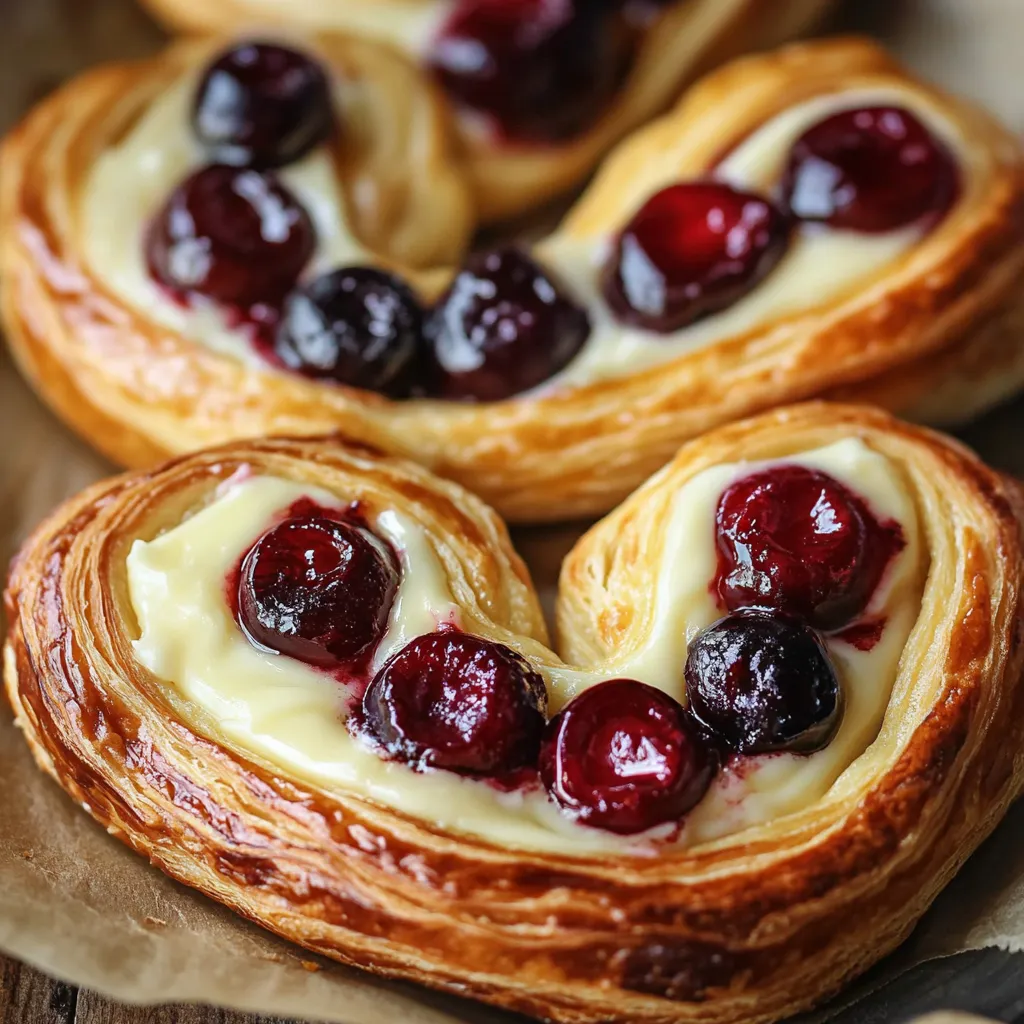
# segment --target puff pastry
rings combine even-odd
[[[623,142],[563,224],[506,274],[554,300],[538,311],[512,304],[527,320],[499,316],[504,284],[463,271],[430,315],[454,339],[452,363],[488,366],[470,320],[457,321],[466,295],[497,294],[496,305],[479,310],[478,334],[500,349],[511,321],[512,338],[486,385],[493,395],[518,374],[522,390],[495,401],[402,400],[285,371],[262,360],[243,330],[167,301],[146,276],[140,240],[148,217],[175,181],[137,171],[188,149],[185,113],[160,113],[123,136],[169,87],[210,58],[206,43],[176,48],[154,61],[95,72],[47,100],[6,142],[0,211],[0,296],[12,351],[35,387],[70,424],[112,459],[131,466],[240,436],[340,433],[419,462],[472,488],[512,521],[554,520],[605,512],[669,459],[682,441],[727,421],[791,401],[818,396],[873,402],[942,425],[964,421],[1018,389],[1024,372],[1022,309],[1024,164],[1018,141],[983,113],[914,80],[870,42],[842,40],[801,45],[734,63],[696,86],[673,112]],[[742,209],[771,210],[771,200],[795,138],[818,122],[881,103],[912,112],[936,161],[951,175],[942,211],[906,226],[867,233],[790,221],[778,206],[765,243],[765,254],[731,304],[660,332],[630,323],[609,303],[608,269],[648,204],[677,190],[756,196]],[[411,187],[417,200],[375,220],[391,229],[382,240],[366,227],[353,190],[323,232],[350,262],[374,264],[420,263],[459,246],[447,225],[464,223],[458,182],[439,137],[430,144],[397,133],[388,147],[390,180],[400,192]],[[424,302],[442,288],[436,272],[408,271]],[[135,212],[106,224],[106,212],[114,203]],[[525,321],[541,323],[533,338],[517,335]],[[552,367],[551,337],[567,348]],[[372,160],[362,184],[377,180]],[[371,44],[344,44],[369,54]]]
[[[1018,485],[988,469],[958,443],[866,408],[808,404],[725,427],[687,444],[667,467],[582,538],[563,566],[557,618],[561,659],[548,649],[538,599],[499,519],[475,497],[411,464],[364,448],[313,440],[268,440],[234,444],[96,485],[44,521],[14,562],[5,598],[11,629],[4,654],[7,691],[38,763],[102,824],[166,872],[311,950],[387,975],[411,979],[554,1021],[775,1022],[821,1000],[897,945],[1022,789],[1022,495]],[[364,714],[423,629],[423,608],[445,616],[447,638],[470,635],[505,651],[499,672],[542,675],[559,744],[575,709],[623,672],[668,715],[698,715],[713,731],[721,726],[696,699],[690,664],[719,625],[709,584],[737,488],[761,502],[765,472],[774,486],[812,478],[823,495],[805,522],[821,559],[841,555],[851,522],[885,527],[891,558],[854,606],[823,602],[796,613],[792,590],[772,628],[806,632],[812,620],[824,629],[815,655],[836,665],[844,709],[803,753],[782,753],[730,755],[676,830],[634,833],[628,801],[612,807],[619,819],[570,819],[521,780],[502,789],[421,758],[418,770],[356,743],[341,722],[337,693],[356,678],[309,666],[243,636],[250,582],[259,579],[267,540],[315,508],[390,543],[402,576],[381,645],[396,648],[361,699]],[[640,774],[664,767],[642,743],[618,752]],[[821,521],[826,496],[834,517]]]
[[[519,215],[574,187],[588,175],[599,158],[624,135],[664,110],[678,95],[683,86],[714,65],[748,51],[776,46],[812,27],[832,5],[832,0],[678,0],[645,9],[627,76],[599,114],[576,133],[543,143],[517,139],[505,143],[479,131],[478,118],[462,116],[460,133],[481,218],[488,221]],[[460,4],[457,0],[332,0],[297,5],[286,0],[216,0],[210,3],[174,0],[152,0],[147,5],[172,28],[209,32],[251,30],[253,26],[310,31],[353,32],[387,42],[418,58],[426,59],[434,37]],[[596,12],[597,5],[580,4],[580,17],[610,17]],[[600,49],[589,40],[576,45],[598,56]],[[510,88],[523,88],[522,80],[508,83]],[[543,4],[537,4],[537,18],[542,17]]]

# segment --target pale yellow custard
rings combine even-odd
[[[656,365],[683,354],[840,299],[910,252],[923,235],[917,226],[875,235],[811,225],[798,225],[784,258],[762,283],[728,309],[674,332],[661,335],[619,323],[601,295],[602,270],[612,253],[618,232],[589,236],[555,235],[538,246],[538,257],[590,312],[593,333],[575,360],[537,391],[616,377]],[[952,152],[961,153],[965,148],[955,128],[940,113],[906,90],[891,87],[823,96],[786,110],[760,127],[725,158],[713,175],[740,189],[770,196],[781,178],[792,147],[804,132],[827,117],[845,110],[876,105],[898,105],[911,110]],[[679,153],[668,148],[639,172],[643,177],[640,203],[678,181]]]
[[[612,250],[617,232],[582,237],[556,233],[537,246],[537,257],[588,311],[594,329],[577,357],[538,391],[581,385],[638,371],[751,329],[839,299],[909,253],[922,236],[917,226],[877,236],[805,226],[798,228],[786,256],[764,282],[730,308],[671,334],[659,335],[619,323],[605,303],[600,288],[602,270]],[[232,326],[217,307],[197,301],[191,309],[174,304],[150,279],[143,252],[143,231],[176,186],[207,161],[190,128],[190,105],[199,75],[195,72],[154,103],[126,137],[101,155],[89,175],[81,198],[83,256],[91,272],[126,303],[194,341],[255,367],[266,368],[243,327]],[[896,86],[824,96],[789,109],[764,124],[732,152],[714,173],[735,185],[769,194],[779,179],[787,155],[796,139],[809,127],[833,113],[859,106],[891,103],[907,106],[961,159],[965,146],[948,120],[918,96]],[[375,262],[373,257],[352,232],[332,155],[323,147],[279,174],[310,214],[317,231],[317,251],[305,274],[307,278],[336,267]],[[678,154],[671,148],[639,172],[644,176],[638,194],[646,198],[678,179]]]
[[[198,343],[256,367],[266,368],[266,362],[258,355],[245,328],[233,327],[218,306],[195,299],[189,308],[173,302],[153,280],[145,263],[144,231],[179,184],[210,161],[190,128],[190,109],[199,78],[198,71],[186,77],[156,101],[122,141],[105,151],[94,164],[81,197],[83,258],[92,273],[124,301],[162,325]],[[317,234],[316,252],[305,274],[312,277],[340,266],[373,263],[371,255],[353,233],[333,156],[325,145],[276,174],[311,216]]]
[[[256,649],[239,629],[225,595],[227,575],[278,514],[303,496],[325,505],[343,505],[336,497],[283,479],[259,477],[234,481],[206,507],[156,539],[135,543],[127,562],[129,588],[141,634],[134,644],[138,660],[164,681],[195,728],[324,789],[351,791],[448,829],[509,846],[584,854],[604,849],[642,852],[674,831],[670,825],[638,837],[622,837],[573,823],[538,789],[510,793],[443,771],[415,771],[404,764],[385,761],[350,734],[345,724],[346,692],[334,678],[292,659]],[[742,769],[722,772],[703,801],[688,816],[681,834],[667,841],[692,844],[731,834],[806,808],[822,797],[876,736],[897,675],[901,654],[918,612],[923,570],[916,506],[894,466],[859,441],[849,440],[787,460],[823,469],[864,497],[878,516],[899,522],[906,540],[866,613],[887,621],[879,644],[865,652],[833,637],[826,641],[844,688],[845,712],[840,728],[828,748],[808,756],[782,754],[744,760]],[[720,495],[731,482],[765,464],[729,464],[703,471],[678,491],[661,562],[651,583],[654,625],[640,649],[602,666],[562,667],[554,654],[536,666],[545,675],[553,711],[582,689],[607,678],[634,677],[684,699],[683,671],[688,641],[721,615],[708,590],[715,573],[714,515]],[[421,527],[407,516],[385,510],[372,517],[371,525],[401,556],[402,580],[386,635],[375,657],[374,669],[411,639],[444,623],[461,624],[437,554]]]

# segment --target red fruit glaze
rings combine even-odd
[[[754,607],[788,613],[821,630],[839,630],[853,622],[869,604],[890,562],[906,545],[899,524],[879,521],[862,499],[826,473],[798,465],[781,465],[745,476],[727,489],[720,500],[717,512],[718,569],[714,587],[724,608],[731,611]]]
[[[703,317],[721,311],[743,298],[772,271],[786,251],[791,227],[786,216],[767,199],[712,181],[675,184],[652,196],[624,229],[604,273],[604,297],[619,319],[662,334],[678,330]]]
[[[551,721],[545,734],[539,761],[541,777],[552,799],[581,823],[622,834],[634,834],[679,819],[702,799],[716,770],[717,760],[684,707],[663,692],[637,681],[620,679],[604,682],[582,692]]]
[[[399,571],[390,550],[365,527],[335,517],[344,513],[314,511],[292,516],[266,532],[243,559],[238,586],[238,615],[241,626],[254,644],[317,666],[330,668],[368,658],[385,633],[399,581]]]
[[[959,194],[959,169],[951,154],[912,113],[902,108],[875,107],[839,112],[809,129],[793,147],[784,181],[784,195],[794,217],[864,233],[889,232],[922,221],[936,223],[950,208]]]
[[[445,630],[416,638],[384,665],[372,682],[363,699],[364,727],[391,757],[422,767],[440,768],[476,774],[501,775],[534,763],[546,719],[547,695],[543,679],[527,661],[506,646],[454,630]]]
[[[504,138],[526,141],[558,141],[578,135],[602,114],[623,78],[633,44],[616,4],[600,0],[459,0],[432,46],[427,62],[448,94],[465,107],[485,116]]]
[[[260,304],[277,305],[292,288],[316,248],[316,234],[311,219],[293,195],[272,176],[222,165],[209,165],[189,177],[173,193],[150,226],[145,240],[148,266],[155,280],[183,300],[197,294],[229,307],[244,309]]]
[[[195,98],[192,123],[196,135],[216,161],[237,166],[279,167],[298,160],[330,136],[333,125],[331,92],[327,76],[315,59],[290,48],[273,43],[242,43],[220,55],[205,72]]]
[[[886,623],[884,619],[876,619],[856,623],[836,634],[835,638],[844,642],[861,651],[870,651],[878,644],[883,634]]]

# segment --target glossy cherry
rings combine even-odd
[[[553,800],[574,818],[588,825],[623,834],[638,833],[680,818],[705,796],[718,762],[684,707],[664,692],[634,680],[618,679],[599,684],[582,692],[553,719],[546,731],[539,762],[541,777]]]
[[[429,50],[428,63],[449,95],[462,105],[486,117],[504,137],[527,141],[558,141],[579,134],[602,114],[625,74],[632,44],[616,5],[603,0],[459,0]]]
[[[423,329],[423,313],[415,294],[391,273],[368,267],[351,267],[330,272],[291,294],[287,301],[275,344],[276,354],[288,368],[312,378],[369,390],[388,391],[397,386],[419,350]]]
[[[718,569],[715,586],[723,606],[730,611],[753,606],[790,614],[821,630],[838,630],[864,612],[892,559],[905,545],[901,528],[894,522],[880,522],[862,499],[825,472],[798,465],[779,465],[744,477],[725,490],[717,510]]]
[[[837,730],[841,714],[841,692],[837,674],[816,632],[795,620],[756,612],[744,612],[721,619],[699,635],[690,646],[685,667],[686,689],[691,710],[729,749],[755,755],[779,751],[810,752],[828,745]]]
[[[950,152],[912,113],[899,107],[872,107],[840,112],[813,126],[794,144],[785,177],[784,194],[792,213],[800,219],[865,233],[889,232],[923,220],[937,222],[952,205],[959,191],[959,170]]]
[[[399,572],[389,548],[362,526],[314,513],[290,518],[265,533],[243,560],[238,593],[239,621],[250,638],[258,645],[315,665],[330,667],[367,658],[384,634],[399,582]]]
[[[430,389],[441,398],[471,401],[499,401],[543,383],[572,361],[590,334],[588,314],[561,290],[546,272],[518,248],[511,247],[477,254],[469,259],[427,321],[426,333],[431,364]]]
[[[146,253],[149,269],[156,281],[182,297],[200,295],[229,306],[246,308],[257,303],[275,304],[293,287],[316,247],[316,233],[309,216],[292,194],[272,176],[222,165],[210,165],[196,172],[177,188],[149,227],[146,239]]]
[[[606,300],[620,320],[660,333],[672,332],[738,302],[772,271],[786,251],[790,233],[789,219],[769,200],[722,183],[703,181],[671,185],[651,197],[623,230],[605,271],[603,287]]]
[[[390,756],[423,767],[441,768],[476,774],[500,775],[534,763],[546,719],[547,695],[543,678],[527,661],[505,645],[450,629],[418,637],[391,658],[377,674],[365,695],[363,705],[365,727]]]
[[[247,41],[220,55],[205,72],[194,99],[193,131],[218,163],[265,168],[280,167],[298,160],[330,136],[333,124],[331,92],[328,78],[321,66],[307,55],[282,45]]]

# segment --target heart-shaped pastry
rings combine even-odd
[[[563,564],[553,650],[533,587],[498,517],[476,498],[414,465],[364,448],[308,439],[240,442],[96,485],[43,522],[15,561],[7,588],[6,689],[38,763],[102,824],[165,871],[306,948],[360,966],[562,1022],[769,1022],[810,1007],[894,948],[1022,789],[1022,491],[953,441],[867,409],[810,403],[726,427],[695,441],[578,542]]]

